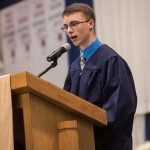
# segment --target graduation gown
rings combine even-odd
[[[123,58],[118,55],[115,51],[108,46],[104,44],[96,50],[96,52],[90,57],[85,66],[83,70],[80,76],[81,69],[80,68],[80,58],[78,57],[71,65],[69,69],[68,74],[65,81],[64,89],[92,103],[106,110],[107,114],[108,126],[98,127],[94,127],[94,133],[96,150],[132,150],[132,130],[134,115],[136,109],[137,101],[136,93],[133,78],[131,72],[128,65]]]

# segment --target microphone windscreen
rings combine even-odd
[[[71,49],[71,45],[69,43],[65,43],[61,46],[63,47],[67,50],[65,51],[69,51]]]

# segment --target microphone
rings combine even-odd
[[[50,62],[56,60],[65,52],[69,51],[71,49],[71,45],[68,43],[64,43],[59,49],[55,51],[47,57],[47,61]]]

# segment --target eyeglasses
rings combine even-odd
[[[68,25],[66,24],[62,27],[60,28],[64,31],[67,32],[69,26],[72,30],[73,29],[76,28],[78,24],[79,24],[90,21],[91,20],[88,20],[80,22],[78,21],[73,21]]]

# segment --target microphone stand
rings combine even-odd
[[[39,74],[38,77],[40,77],[52,68],[54,68],[58,63],[57,64],[57,59],[53,61],[51,65]]]

